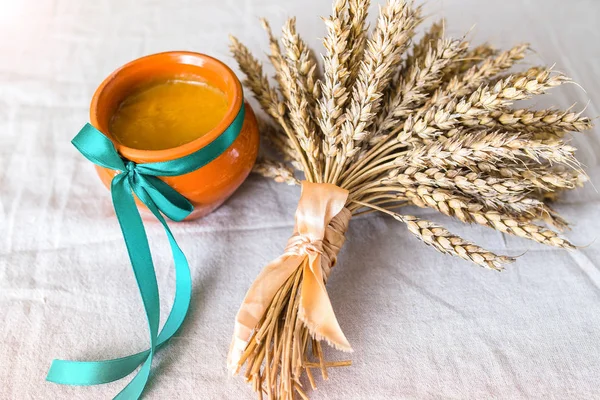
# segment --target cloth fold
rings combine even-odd
[[[313,337],[319,340],[326,340],[329,344],[342,351],[353,351],[337,321],[326,290],[325,284],[339,252],[345,240],[345,235],[351,215],[350,211],[344,207],[348,196],[348,191],[329,183],[314,183],[303,181],[301,197],[296,211],[294,233],[289,240],[283,255],[266,265],[249,289],[236,316],[234,333],[228,357],[228,368],[235,373],[239,368],[240,359],[255,328],[267,310],[276,293],[291,275],[300,267],[304,268],[300,297],[298,316],[304,323]]]

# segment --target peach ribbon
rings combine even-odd
[[[319,340],[325,340],[339,350],[352,351],[351,347],[341,329],[336,318],[325,287],[325,283],[332,267],[336,261],[336,257],[345,240],[345,234],[351,214],[344,206],[348,196],[348,191],[332,184],[303,181],[301,195],[295,217],[294,234],[290,239],[283,255],[273,261],[262,270],[248,291],[238,312],[236,319],[233,338],[228,357],[228,367],[235,373],[239,368],[239,361],[254,330],[269,306],[279,288],[283,286],[288,278],[302,265],[304,269],[300,297],[298,316],[305,324],[313,337]]]

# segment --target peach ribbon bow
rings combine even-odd
[[[278,290],[300,265],[304,267],[299,306],[298,316],[306,325],[312,336],[319,340],[325,340],[338,349],[345,351],[352,351],[351,347],[340,327],[336,318],[325,287],[326,280],[345,239],[345,234],[351,214],[344,206],[348,197],[348,191],[332,184],[302,181],[302,192],[296,212],[294,234],[289,240],[284,254],[265,266],[249,289],[237,314],[233,338],[228,357],[228,366],[235,374],[239,367],[238,363],[256,326],[266,311]]]

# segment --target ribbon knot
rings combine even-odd
[[[141,366],[136,375],[115,398],[121,400],[139,399],[149,378],[154,353],[178,331],[185,319],[190,305],[192,292],[192,281],[188,262],[167,224],[163,214],[172,220],[181,221],[193,211],[193,205],[182,195],[158,177],[165,176],[178,176],[197,170],[221,155],[237,138],[243,125],[245,110],[243,103],[240,111],[232,123],[221,135],[208,145],[193,153],[178,159],[163,162],[147,163],[136,163],[121,157],[110,140],[90,124],[86,124],[72,141],[73,145],[89,160],[97,165],[117,171],[111,182],[111,194],[114,208],[123,236],[146,314],[150,336],[150,345],[147,350],[117,359],[84,362],[61,360],[54,360],[47,375],[47,381],[71,385],[92,385],[110,382],[123,378]],[[144,225],[136,205],[134,195],[147,207],[163,226],[169,241],[174,262],[176,281],[175,297],[172,308],[161,330],[159,332],[160,302],[156,275]]]
[[[123,171],[119,171],[119,174],[123,174],[128,177],[127,178],[131,187],[134,188],[139,180],[137,176],[135,176],[139,174],[137,170],[136,169],[136,163],[132,161],[129,161],[124,159],[125,165],[125,170]]]
[[[128,161],[128,159],[125,164],[126,168],[126,170],[130,173],[134,172],[136,167],[136,163],[132,161]]]
[[[239,362],[253,331],[263,316],[277,291],[294,272],[298,268],[303,268],[303,275],[298,312],[298,316],[304,323],[313,337],[319,340],[326,340],[331,345],[341,350],[352,351],[351,347],[337,321],[326,290],[325,284],[345,239],[345,235],[351,215],[350,211],[344,206],[348,196],[348,191],[331,184],[302,181],[302,192],[297,210],[294,233],[289,240],[283,255],[266,265],[249,289],[237,314],[233,338],[228,358],[228,366],[234,373],[240,368]]]
[[[297,233],[290,238],[286,247],[283,254],[290,254],[301,255],[306,254],[308,255],[316,253],[323,255],[323,240],[311,240],[311,238],[307,236]]]

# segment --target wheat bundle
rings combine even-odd
[[[351,216],[372,211],[385,213],[406,225],[410,233],[442,253],[457,256],[489,269],[499,270],[514,257],[497,255],[457,236],[438,224],[400,212],[405,204],[431,208],[467,223],[476,223],[544,244],[570,249],[575,246],[542,223],[560,230],[568,225],[549,205],[559,192],[580,186],[586,178],[567,139],[568,132],[580,132],[591,128],[591,120],[572,110],[518,108],[514,103],[540,95],[571,80],[549,67],[533,67],[521,72],[512,72],[512,67],[525,57],[529,47],[524,43],[502,52],[486,44],[471,48],[465,38],[447,38],[443,20],[432,25],[418,42],[412,40],[422,19],[421,8],[402,0],[389,0],[382,9],[372,30],[365,24],[369,0],[334,0],[332,15],[324,19],[327,31],[321,63],[297,32],[294,17],[286,22],[278,39],[266,21],[262,21],[270,43],[269,59],[275,70],[276,88],[271,85],[261,63],[234,37],[230,48],[246,78],[244,82],[273,121],[264,122],[262,132],[265,140],[282,156],[279,160],[262,159],[254,170],[281,183],[301,184],[295,175],[303,174],[302,195],[296,215],[296,229],[283,255],[265,268],[249,291],[237,316],[234,338],[227,362],[234,373],[246,366],[244,374],[260,397],[275,399],[307,398],[300,378],[305,374],[311,386],[315,388],[314,370],[320,371],[325,380],[328,367],[347,366],[349,362],[325,362],[320,341],[346,351],[352,350],[336,320],[324,286],[339,251]]]

